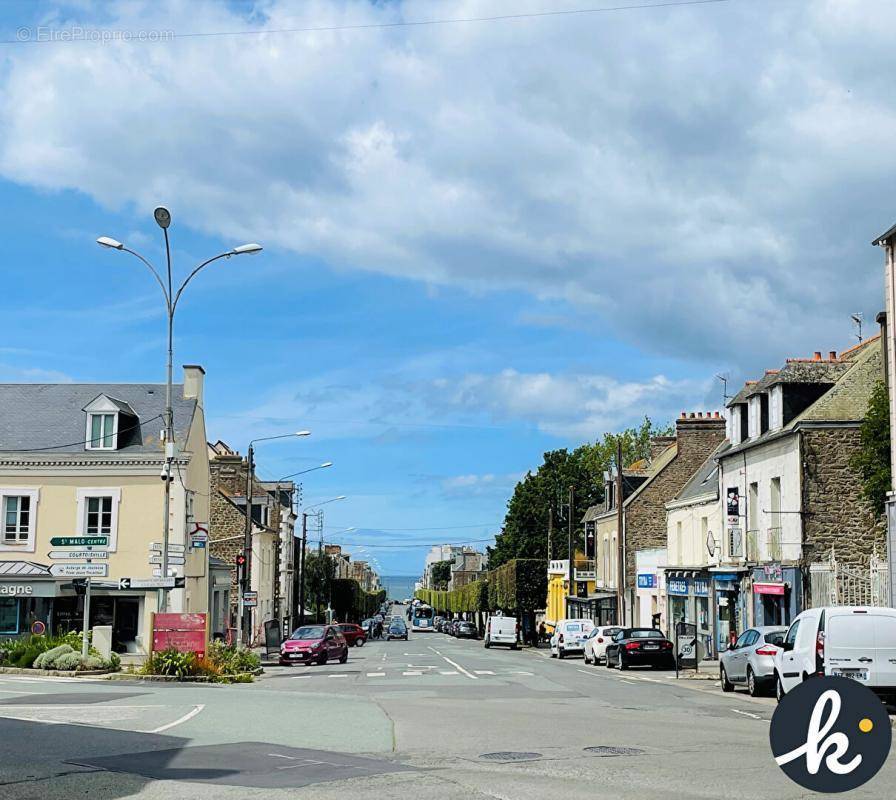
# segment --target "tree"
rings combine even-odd
[[[870,395],[867,412],[860,428],[861,449],[856,453],[851,462],[852,467],[859,473],[862,481],[862,497],[875,514],[884,514],[886,497],[891,485],[889,402],[888,390],[884,382],[879,381]]]
[[[332,582],[335,576],[335,564],[332,558],[326,554],[311,551],[306,554],[304,576],[306,601],[313,601],[315,605],[315,616],[321,617],[329,599]]]
[[[541,464],[534,474],[530,471],[517,485],[509,501],[502,531],[496,538],[494,547],[489,548],[489,566],[496,567],[514,558],[537,559],[551,558],[567,552],[568,547],[566,531],[571,513],[577,546],[581,547],[579,521],[588,507],[603,501],[605,471],[615,466],[617,442],[622,441],[623,464],[627,466],[650,455],[651,438],[673,433],[672,426],[658,428],[646,417],[638,428],[630,428],[617,434],[606,433],[601,440],[579,446],[572,451],[561,449],[545,453]],[[552,515],[554,528],[551,553],[547,549],[548,520]],[[568,495],[570,485],[575,488],[573,509],[569,510]]]
[[[431,572],[433,588],[440,590],[447,590],[451,577],[451,567],[453,562],[450,560],[444,560],[433,564]]]

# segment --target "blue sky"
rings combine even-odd
[[[150,212],[160,202],[171,208],[177,271],[245,240],[265,244],[264,254],[217,263],[192,284],[178,313],[176,361],[206,366],[208,433],[243,451],[248,439],[308,427],[312,438],[258,445],[259,472],[272,479],[329,460],[335,467],[305,475],[305,498],[349,497],[326,507],[326,537],[374,554],[386,574],[419,572],[427,543],[484,540],[498,530],[513,483],[550,448],[573,446],[649,416],[666,422],[682,410],[719,408],[719,370],[739,381],[790,356],[850,346],[850,313],[863,310],[870,323],[881,304],[881,257],[867,242],[892,223],[893,103],[885,77],[896,64],[880,20],[896,14],[886,3],[732,2],[714,6],[416,28],[130,42],[46,42],[1,45],[0,197],[5,269],[0,381],[161,380],[164,376],[164,322],[154,282],[138,263],[94,245],[96,235],[111,235],[158,261],[161,242]],[[507,13],[507,3],[197,3],[5,3],[0,14],[0,39],[65,30],[211,32],[351,25]],[[549,7],[533,0],[512,5],[515,12]]]

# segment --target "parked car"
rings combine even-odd
[[[606,666],[625,670],[632,666],[646,666],[671,669],[675,667],[675,661],[673,643],[658,629],[638,628],[622,628],[607,645],[605,659]]]
[[[408,629],[405,623],[402,619],[398,618],[392,620],[388,628],[386,640],[399,639],[408,640]]]
[[[478,630],[476,626],[473,622],[463,620],[458,622],[455,634],[457,638],[461,638],[478,639]]]
[[[797,616],[791,624],[775,657],[774,670],[775,689],[778,699],[808,678],[815,675],[839,676],[854,679],[891,702],[896,694],[896,608],[861,606],[840,606],[810,609]]]
[[[596,665],[604,661],[606,657],[606,648],[612,639],[621,629],[617,626],[601,626],[593,629],[589,634],[585,642],[584,649],[584,659],[586,663]]]
[[[492,616],[487,619],[484,641],[484,647],[489,648],[494,645],[503,645],[508,646],[512,649],[519,649],[519,625],[515,617]]]
[[[279,661],[281,665],[300,663],[309,664],[313,662],[324,665],[329,660],[337,660],[341,663],[346,663],[348,656],[348,643],[337,627],[329,625],[309,625],[298,628],[281,645]]]
[[[337,627],[346,639],[347,643],[350,647],[355,646],[361,647],[365,644],[368,637],[366,630],[362,626],[351,623],[340,623]]]
[[[590,620],[584,619],[564,619],[557,623],[550,641],[550,653],[551,657],[563,658],[571,654],[583,653],[586,638],[594,626]]]
[[[444,633],[448,633],[449,625],[450,627],[451,620],[447,618],[443,618],[438,628],[439,632]]]
[[[720,681],[723,692],[732,692],[736,685],[746,685],[751,696],[757,696],[765,693],[774,686],[774,659],[784,638],[787,628],[782,626],[767,626],[748,629],[725,651],[720,654]]]
[[[441,623],[446,619],[442,616],[435,616],[433,619],[433,629],[438,632],[439,632],[441,628]]]

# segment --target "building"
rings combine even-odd
[[[151,547],[163,540],[165,444],[163,438],[166,386],[158,383],[106,383],[98,384],[0,384],[0,500],[4,522],[0,553],[0,635],[25,633],[35,621],[45,622],[51,632],[82,629],[84,600],[72,578],[53,574],[72,559],[50,558],[50,552],[66,549],[50,541],[56,537],[107,536],[109,557],[95,562],[106,566],[105,575],[91,579],[90,625],[112,625],[115,649],[146,654],[150,645],[151,615],[159,609],[158,590],[119,590],[120,578],[150,578],[160,569]],[[191,531],[208,526],[209,470],[206,446],[203,391],[204,371],[201,366],[184,366],[184,382],[173,386],[174,467],[168,525],[169,543],[183,549],[182,564],[171,564],[170,573],[184,579],[184,587],[168,592],[168,608],[174,611],[207,612],[210,595],[207,549],[192,546]]]
[[[432,572],[435,565],[441,562],[454,562],[457,555],[462,552],[462,548],[459,546],[445,544],[432,546],[425,558],[424,571],[422,578],[423,588],[430,589],[439,588],[434,585]]]
[[[788,624],[803,608],[830,602],[828,566],[832,560],[864,570],[876,555],[885,553],[884,522],[867,509],[861,498],[861,482],[849,463],[860,447],[860,430],[874,386],[884,377],[881,341],[878,335],[840,354],[831,351],[826,359],[817,351],[811,359],[788,359],[782,369],[768,370],[760,380],[748,382],[730,402],[729,444],[718,457],[726,530],[721,542],[721,560],[714,578],[714,591],[720,608],[728,607],[728,629],[719,618],[719,645],[750,625]]]
[[[339,579],[348,579],[353,577],[353,573],[350,554],[343,553],[340,545],[324,545],[324,553],[331,558],[334,563],[334,578]]]
[[[460,588],[480,578],[486,564],[486,556],[471,547],[464,546],[456,551],[450,568],[451,572],[448,589],[452,590]]]

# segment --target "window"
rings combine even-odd
[[[16,543],[28,540],[30,527],[30,496],[22,496],[8,495],[3,498],[3,542],[8,543]]]
[[[734,645],[735,649],[739,649],[747,646],[753,630],[748,630],[739,637]]]
[[[101,487],[97,488],[82,488],[77,490],[77,536],[105,535],[109,537],[108,549],[113,551],[117,549],[117,530],[118,516],[121,494],[120,488],[114,487]]]
[[[792,624],[788,631],[784,641],[792,648],[795,644],[797,637],[800,624],[799,620]]]
[[[749,484],[748,501],[748,529],[753,530],[758,529],[759,521],[759,490],[757,481]]]
[[[93,413],[88,415],[88,436],[87,449],[115,449],[115,439],[117,424],[117,415],[112,413]]]
[[[39,490],[31,488],[0,488],[0,548],[4,550],[33,551],[35,547],[36,517]]]
[[[0,634],[15,634],[19,633],[18,617],[19,617],[19,602],[17,598],[4,597],[0,599]]]
[[[675,563],[680,565],[684,563],[684,548],[683,539],[682,522],[677,520],[676,527],[676,540],[675,545],[676,559]]]

